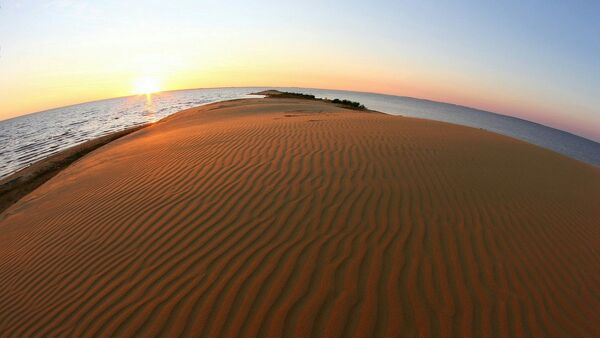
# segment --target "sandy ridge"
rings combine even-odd
[[[526,143],[479,130],[430,121],[348,110],[325,103],[283,99],[255,99],[217,103],[181,112],[150,128],[126,136],[81,159],[7,210],[0,224],[0,331],[3,335],[202,336],[480,336],[598,336],[600,297],[599,211],[594,202],[600,199],[600,170]]]

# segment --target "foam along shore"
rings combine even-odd
[[[98,148],[121,137],[145,127],[150,124],[145,124],[132,127],[90,140],[64,150],[24,168],[6,177],[0,179],[0,214],[9,207],[47,181],[59,172],[78,159]]]
[[[599,229],[600,169],[532,145],[482,130],[438,122],[343,108],[320,100],[264,98],[221,102],[182,111],[148,128],[144,128],[105,145],[79,159],[7,209],[0,218],[0,332],[8,336],[53,335],[92,336],[327,336],[554,336],[597,337],[600,318],[600,234]]]

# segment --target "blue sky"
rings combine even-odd
[[[600,2],[586,1],[557,2],[553,1],[451,1],[304,1],[300,2],[262,1],[252,3],[236,1],[145,1],[3,0],[0,12],[0,103],[0,119],[52,107],[89,100],[129,94],[133,80],[148,73],[161,79],[163,89],[236,85],[307,86],[369,91],[418,97],[466,105],[524,118],[600,140]]]

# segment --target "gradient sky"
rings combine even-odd
[[[356,90],[410,96],[464,105],[519,117],[572,132],[600,142],[600,1],[437,1],[257,1],[152,1],[0,0],[0,119],[75,103],[130,94],[137,79],[148,76],[159,79],[163,90],[204,87],[235,86],[293,86]]]

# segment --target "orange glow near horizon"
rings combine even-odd
[[[418,70],[397,74],[383,70],[371,71],[356,69],[351,75],[333,68],[326,72],[313,71],[301,73],[295,69],[295,65],[281,65],[277,68],[262,64],[247,65],[246,69],[229,67],[224,69],[193,69],[187,72],[181,71],[175,73],[137,77],[126,74],[115,74],[113,78],[98,77],[85,83],[69,78],[65,82],[79,84],[75,86],[61,86],[52,78],[47,81],[40,79],[34,83],[39,94],[34,101],[22,91],[11,96],[11,100],[4,100],[0,113],[0,120],[34,112],[102,99],[132,95],[145,95],[163,91],[199,88],[228,87],[300,87],[360,91],[413,97],[457,104],[501,113],[517,111],[522,112],[528,111],[529,102],[519,102],[515,100],[509,103],[498,97],[498,93],[492,95],[493,89],[462,82],[455,79],[442,79],[430,74],[419,74]]]
[[[220,65],[184,62],[161,61],[160,56],[146,57],[131,66],[132,70],[97,73],[85,79],[63,74],[47,77],[31,75],[27,87],[34,86],[37,95],[33,101],[27,91],[17,89],[22,86],[18,83],[8,90],[15,90],[14,95],[9,92],[0,93],[5,98],[0,109],[0,120],[33,112],[102,99],[132,95],[147,95],[155,92],[197,88],[230,87],[298,87],[349,90],[405,96],[457,104],[545,123],[574,127],[570,121],[559,120],[557,113],[562,107],[551,101],[543,108],[532,99],[540,97],[539,93],[522,91],[514,92],[501,91],[494,83],[450,74],[439,74],[418,63],[398,71],[382,65],[374,65],[356,60],[337,60],[332,56],[313,59],[309,56],[286,60],[247,55],[244,62],[224,63]],[[303,67],[305,57],[311,61],[311,69]]]

